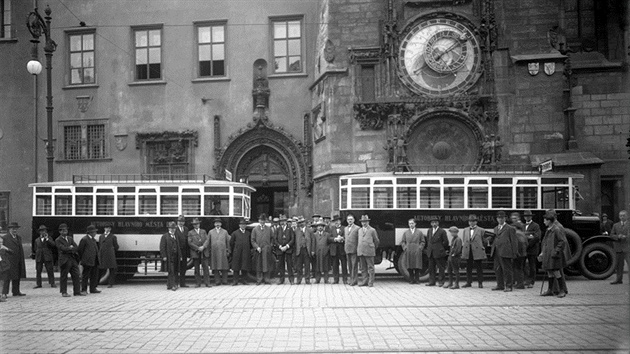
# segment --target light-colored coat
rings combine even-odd
[[[406,263],[408,269],[422,269],[422,253],[426,243],[425,236],[419,228],[414,228],[413,234],[409,228],[404,232],[402,237],[401,246],[406,254]]]
[[[471,234],[471,227],[466,227],[463,232],[462,241],[463,246],[462,253],[462,259],[466,261],[469,257],[470,250],[472,249],[473,260],[482,260],[486,258],[485,248],[483,242],[483,238],[485,231],[482,227],[477,226]]]
[[[367,227],[363,227],[359,228],[358,233],[357,256],[375,256],[376,252],[376,248],[378,248],[379,243],[379,239],[376,230],[372,227],[368,225]]]
[[[231,268],[228,261],[229,243],[229,235],[226,229],[220,228],[218,229],[214,228],[209,231],[210,241],[211,257],[210,255],[211,265],[212,270],[227,270]]]
[[[188,231],[187,239],[188,247],[190,251],[190,258],[194,259],[201,258],[210,258],[210,238],[205,230],[200,228],[198,232],[194,228]],[[204,247],[203,251],[199,252],[200,245]]]
[[[357,254],[358,238],[358,232],[360,227],[355,224],[352,224],[349,230],[347,226],[344,231],[345,231],[345,237],[344,250],[346,254]]]

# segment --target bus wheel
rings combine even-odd
[[[403,276],[404,281],[409,281],[410,279],[408,270],[406,266],[407,262],[406,261],[407,255],[404,251],[400,254],[395,256],[395,267],[398,273]]]
[[[606,244],[597,242],[587,245],[583,250],[582,255],[580,258],[579,265],[583,275],[588,279],[597,280],[601,280],[606,279],[612,275],[615,270],[615,263],[616,255],[613,249]]]
[[[567,261],[567,265],[571,265],[575,263],[579,260],[582,253],[583,248],[581,239],[578,234],[574,231],[570,229],[566,229],[566,236],[569,246],[571,256]]]

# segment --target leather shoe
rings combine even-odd
[[[56,288],[58,287],[54,284],[51,284],[50,287],[52,288]]]
[[[359,287],[363,287],[368,285],[364,283],[363,283],[358,284]]]
[[[483,284],[481,283],[479,283],[478,288],[483,288]]]
[[[612,285],[620,284],[622,284],[624,283],[620,280],[617,280],[610,283]]]
[[[504,292],[512,292],[513,290],[511,287],[509,288],[504,289]]]
[[[106,287],[108,288],[113,288],[113,284],[112,286],[111,284]]]
[[[525,286],[523,285],[519,285],[515,286],[515,289],[525,289]]]
[[[62,296],[63,297],[70,297],[72,296],[67,293],[63,293]]]
[[[185,284],[180,285],[181,288],[188,288],[189,286]]]
[[[26,296],[26,294],[19,292],[21,293],[14,293],[13,296]]]
[[[502,287],[501,287],[494,287],[490,290],[495,291],[501,291],[506,289]]]
[[[87,293],[85,292],[81,292],[77,294],[73,294],[76,296],[87,296]]]
[[[94,294],[97,293],[101,293],[101,291],[97,289],[93,289],[95,290],[91,290],[90,293]]]
[[[42,286],[40,285],[38,285],[32,288],[35,289],[42,288]]]
[[[425,284],[425,286],[436,286],[436,284],[434,283],[427,283],[429,284]]]
[[[467,284],[462,285],[462,288],[467,288],[473,286],[469,283],[465,283]]]

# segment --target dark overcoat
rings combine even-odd
[[[254,251],[255,267],[256,272],[266,272],[273,271],[275,267],[275,258],[272,252],[272,232],[270,227],[264,226],[257,226],[252,230],[251,237],[252,246],[256,251],[260,246],[261,252]]]
[[[290,246],[284,253],[291,255],[294,251],[295,245],[295,235],[293,230],[291,227],[287,226],[284,228],[281,226],[276,229],[274,240],[274,248],[275,252],[279,255],[283,253],[280,249],[281,246]]]
[[[99,268],[106,269],[117,268],[116,252],[118,251],[119,247],[117,241],[117,237],[112,233],[107,235],[103,234],[99,237]]]
[[[528,239],[527,255],[533,255],[538,256],[539,252],[541,237],[541,229],[538,223],[531,221],[528,225],[527,222],[524,226],[524,232]]]
[[[73,261],[78,263],[79,259],[78,252],[78,247],[72,236],[68,235],[66,241],[66,237],[60,236],[56,239],[55,243],[58,250],[58,261],[60,268],[68,262]]]
[[[316,230],[313,235],[315,246],[315,263],[314,270],[320,272],[324,272],[329,269],[328,264],[329,248],[328,243],[328,239],[330,234],[325,231],[320,232]]]
[[[37,237],[35,241],[35,262],[50,262],[54,261],[54,257],[55,243],[51,237],[47,237],[47,241],[43,241],[41,237]]]
[[[8,249],[12,251],[7,253],[7,258],[10,264],[10,268],[8,271],[8,275],[7,279],[11,280],[15,280],[27,277],[26,274],[25,260],[22,242],[21,238],[17,233],[14,237],[9,233],[3,236],[4,244]]]
[[[496,253],[499,257],[508,258],[516,258],[518,254],[519,241],[516,235],[516,229],[508,224],[504,224],[504,225],[499,232],[499,226],[494,227],[494,235],[491,248],[491,254],[493,257]]]
[[[344,238],[344,228],[340,226],[339,228],[333,226],[330,233],[329,238],[329,244],[330,256],[333,257],[343,256],[346,254],[344,249],[345,245]],[[341,235],[341,240],[342,241],[338,242],[334,240]]]
[[[180,226],[178,224],[175,231],[175,235],[178,240],[178,245],[179,243],[181,258],[186,259],[189,255],[188,235],[189,229],[183,225],[181,230],[180,231]]]
[[[541,268],[546,271],[553,270],[559,270],[566,267],[566,259],[564,249],[568,246],[564,229],[556,224],[552,224],[547,229],[544,237],[542,241],[541,258],[542,263]]]
[[[250,271],[251,251],[251,233],[247,230],[243,231],[239,228],[231,234],[230,242],[230,249],[232,254],[231,267],[234,272],[243,271]]]
[[[412,233],[411,229],[407,229],[403,234],[401,242],[401,246],[406,254],[406,265],[408,269],[422,269],[422,255],[426,242],[425,236],[419,228],[415,228]]]
[[[81,265],[92,266],[98,266],[98,245],[95,239],[89,235],[85,235],[80,241],[79,245],[78,250]]]
[[[307,251],[307,256],[310,257],[315,248],[313,239],[312,234],[312,230],[308,227],[304,227],[302,228],[298,227],[295,232],[295,249],[294,256],[297,258],[301,253],[303,247],[306,247]]]
[[[181,249],[179,245],[179,241],[177,237],[173,238],[168,232],[163,234],[161,238],[160,245],[160,253],[162,258],[166,258],[166,262],[172,262],[179,263],[182,259]]]
[[[433,228],[429,228],[427,234],[426,248],[426,252],[429,257],[438,258],[442,258],[447,256],[446,250],[448,249],[449,245],[449,241],[445,230],[439,227],[438,227],[434,234]]]

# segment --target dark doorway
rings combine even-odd
[[[260,214],[264,213],[270,216],[274,216],[276,217],[281,214],[287,214],[289,203],[289,194],[288,187],[258,187],[254,185],[256,192],[252,193],[252,211],[251,213],[252,219],[257,219]]]
[[[622,188],[622,176],[601,176],[601,202],[602,208],[601,212],[607,214],[609,219],[615,221],[617,220],[617,214],[623,206],[619,197],[623,199]]]

